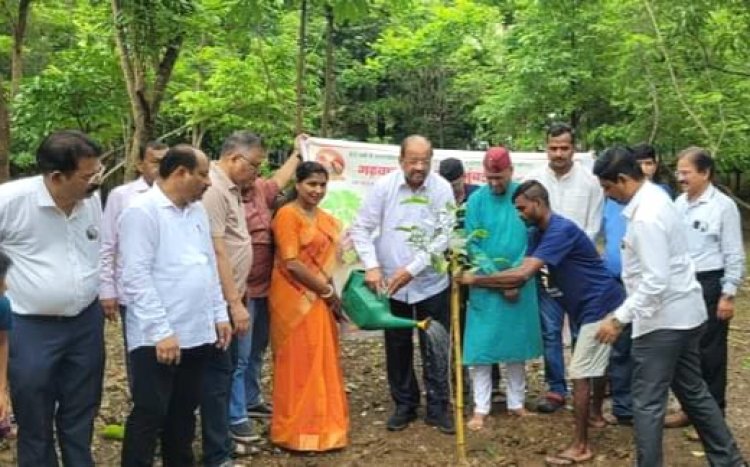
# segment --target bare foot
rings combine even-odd
[[[484,423],[486,416],[485,414],[474,413],[473,417],[467,424],[467,428],[472,431],[481,431],[484,427]]]
[[[575,447],[570,447],[555,455],[545,457],[546,465],[572,465],[588,461],[593,458],[593,454],[588,447],[582,449]]]
[[[589,426],[595,428],[603,428],[607,426],[608,424],[607,420],[602,416],[598,416],[593,416],[589,418]]]

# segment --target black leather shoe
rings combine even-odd
[[[399,406],[389,418],[386,425],[387,430],[392,431],[400,431],[404,429],[412,422],[417,419],[417,414],[415,409],[402,408]]]
[[[434,426],[438,428],[439,431],[445,434],[455,434],[455,426],[453,418],[448,411],[438,412],[439,413],[428,414],[425,418],[425,423],[430,426]]]
[[[565,407],[565,401],[564,397],[555,393],[550,392],[545,395],[539,399],[537,406],[537,411],[541,413],[553,413],[562,408]]]

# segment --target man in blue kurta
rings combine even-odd
[[[470,290],[464,342],[464,364],[470,367],[474,396],[475,412],[467,427],[474,430],[481,429],[491,406],[491,365],[504,362],[507,367],[507,406],[510,413],[522,416],[526,414],[524,407],[525,389],[525,361],[540,356],[542,351],[535,281],[529,281],[516,289],[504,290],[477,287]],[[487,150],[483,163],[487,184],[479,189],[469,198],[465,221],[465,229],[470,238],[468,249],[471,258],[478,268],[476,275],[490,275],[520,264],[523,260],[527,246],[527,229],[517,214],[511,198],[518,184],[511,181],[513,169],[508,151],[500,146]],[[487,233],[483,235],[471,234],[478,230]]]

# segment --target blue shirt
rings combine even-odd
[[[594,245],[584,232],[571,221],[561,216],[553,214],[546,229],[533,235],[529,247],[529,255],[542,261],[548,266],[552,279],[563,295],[558,299],[577,327],[600,320],[607,314],[615,310],[625,299],[624,289],[616,279],[607,270]]]
[[[5,295],[0,295],[0,331],[7,331],[11,329],[12,322],[11,305],[9,300]]]
[[[613,276],[619,279],[621,275],[622,268],[621,253],[622,242],[626,229],[626,223],[622,213],[625,206],[609,198],[605,201],[602,230],[604,234],[605,246],[603,257],[606,266]],[[661,188],[673,199],[673,193],[670,187],[665,184],[656,184]]]
[[[607,197],[604,208],[603,221],[603,230],[604,234],[605,246],[603,257],[605,265],[610,272],[614,277],[619,278],[621,274],[622,267],[621,260],[621,248],[622,240],[625,234],[626,227],[625,218],[621,215],[625,206]]]

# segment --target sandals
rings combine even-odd
[[[584,454],[577,456],[568,453],[567,449],[555,455],[547,456],[545,459],[545,464],[549,466],[568,465],[575,465],[581,463],[586,462],[594,458],[593,453],[589,450]]]

